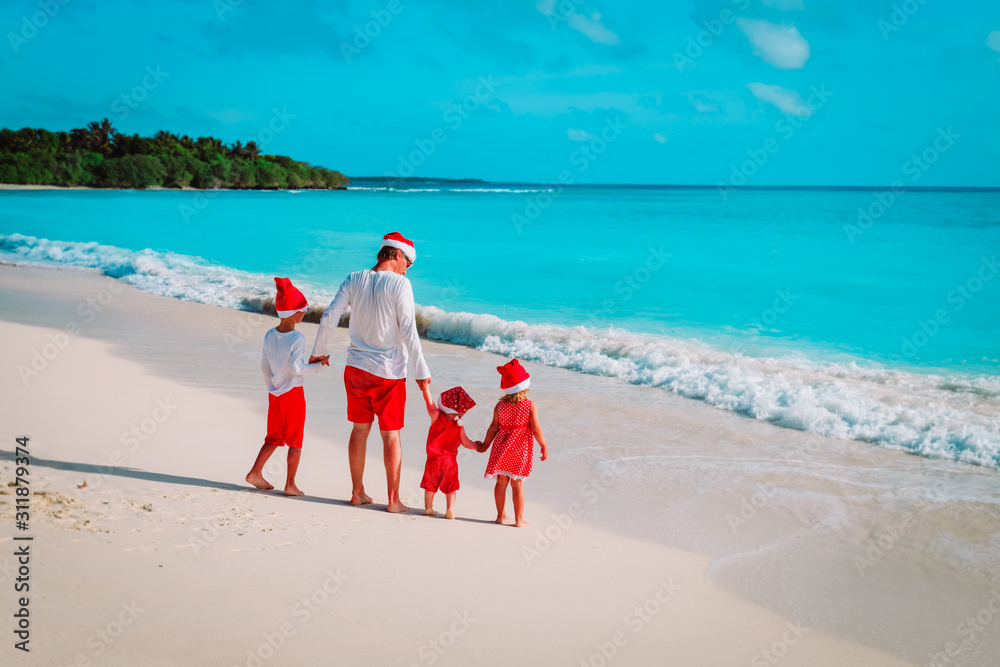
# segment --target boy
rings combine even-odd
[[[424,490],[425,506],[425,516],[436,516],[433,507],[433,500],[438,489],[445,494],[447,504],[446,519],[454,519],[454,505],[456,493],[459,488],[457,454],[460,445],[473,450],[480,444],[469,439],[461,422],[461,417],[476,404],[462,387],[455,387],[442,393],[436,403],[433,401],[428,383],[421,386],[427,410],[432,422],[428,435],[426,448],[427,460],[421,486]]]
[[[302,387],[304,372],[318,372],[323,365],[329,365],[329,356],[324,356],[314,363],[305,363],[304,336],[295,330],[295,325],[301,322],[308,307],[306,299],[288,278],[275,278],[277,293],[275,305],[280,322],[278,326],[265,334],[261,367],[269,390],[269,404],[267,420],[267,435],[251,470],[245,480],[258,489],[269,490],[275,488],[263,478],[263,467],[278,447],[288,445],[287,475],[284,493],[290,496],[304,496],[294,482],[300,459],[306,406]]]

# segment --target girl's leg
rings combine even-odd
[[[263,476],[263,468],[267,461],[277,448],[277,445],[264,444],[261,448],[251,470],[246,477],[246,481],[258,489],[267,490],[275,488],[265,480]]]
[[[507,517],[504,511],[506,493],[510,478],[504,475],[497,475],[494,493],[497,510],[497,516],[496,523],[502,524],[506,521]]]
[[[437,516],[433,509],[433,503],[435,492],[429,491],[425,489],[424,492],[425,514],[427,516]]]
[[[301,454],[301,448],[293,447],[289,447],[287,457],[287,472],[286,483],[284,493],[290,496],[300,496],[305,495],[297,487],[295,483],[295,478],[299,465]]]
[[[454,519],[454,507],[456,495],[457,492],[453,492],[446,495],[446,500],[447,504],[446,517],[448,519]]]
[[[523,484],[523,480],[511,480],[513,502],[515,515],[515,525],[518,527],[523,527],[531,525],[523,519],[524,499]]]

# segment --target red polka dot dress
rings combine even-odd
[[[530,411],[532,403],[528,398],[517,403],[512,403],[502,400],[498,402],[498,412],[499,428],[491,448],[491,452],[485,474],[485,479],[492,479],[497,475],[506,475],[513,479],[522,480],[530,475],[532,468],[534,445],[534,439],[529,425]]]

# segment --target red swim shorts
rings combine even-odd
[[[445,494],[449,494],[459,490],[458,467],[456,458],[450,455],[430,456],[425,465],[425,471],[420,486],[423,490],[434,492],[440,491]]]
[[[347,399],[347,417],[350,422],[371,424],[377,414],[380,430],[392,431],[403,428],[406,396],[405,379],[386,379],[350,366],[345,366],[344,377]]]
[[[297,448],[302,447],[304,425],[306,409],[303,389],[300,385],[278,396],[269,393],[269,403],[267,419],[267,433],[264,444]]]

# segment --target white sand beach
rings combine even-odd
[[[495,526],[492,483],[482,478],[486,455],[462,453],[456,521],[387,513],[380,444],[370,440],[365,484],[376,505],[351,508],[343,372],[346,330],[337,331],[329,369],[306,379],[306,436],[298,480],[304,499],[251,489],[243,481],[264,436],[267,398],[258,366],[262,336],[276,319],[150,295],[91,271],[0,266],[2,457],[0,461],[0,613],[5,621],[4,665],[698,665],[874,666],[928,664],[938,652],[952,665],[992,665],[1000,653],[1000,613],[970,632],[957,626],[989,606],[998,582],[996,475],[991,471],[773,427],[655,389],[528,363],[533,390],[551,453],[526,483],[528,529]],[[434,394],[459,383],[479,402],[464,420],[472,437],[483,437],[498,392],[497,355],[424,340]],[[428,419],[411,380],[403,440],[402,501],[418,508]],[[30,535],[30,654],[16,650],[9,627],[17,606],[15,536]],[[17,436],[30,436],[30,529],[15,530],[14,452]],[[282,450],[266,469],[272,484],[284,479]],[[303,323],[299,328],[311,344],[317,325]]]

